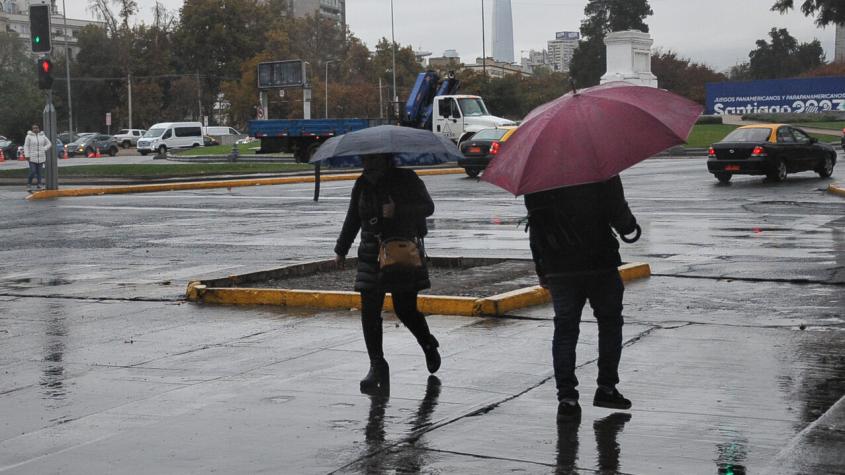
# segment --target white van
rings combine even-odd
[[[246,135],[229,126],[209,126],[207,127],[203,127],[203,134],[216,140],[219,145],[230,145],[241,139],[246,137]]]
[[[167,123],[159,123],[152,126],[137,143],[137,150],[142,155],[155,152],[163,156],[170,149],[198,147],[203,145],[202,124],[199,122],[169,122]]]

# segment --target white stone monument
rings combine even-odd
[[[607,63],[607,72],[601,77],[600,84],[615,81],[624,81],[643,86],[658,87],[657,77],[651,71],[651,48],[653,41],[649,34],[636,30],[628,30],[609,33],[605,39]]]

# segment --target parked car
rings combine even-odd
[[[68,145],[68,154],[71,158],[77,154],[87,156],[99,150],[101,154],[107,153],[111,156],[115,156],[119,150],[118,145],[113,136],[102,134],[89,134],[81,137]]]
[[[64,132],[57,135],[58,138],[64,143],[69,143],[74,141],[80,138],[85,135],[96,134],[93,132],[81,132],[73,134],[73,140],[71,140],[71,132]]]
[[[122,129],[114,135],[115,140],[124,148],[127,148],[138,145],[137,144],[138,139],[142,137],[146,132],[146,130],[138,129]]]
[[[2,149],[4,156],[6,160],[15,160],[17,157],[17,152],[19,145],[14,143],[13,141],[3,136],[0,136],[0,149]]]
[[[766,175],[770,180],[779,182],[785,180],[789,172],[814,171],[822,177],[830,177],[836,164],[837,154],[831,145],[822,143],[799,128],[784,124],[756,124],[737,128],[719,142],[712,145],[709,150],[707,165],[709,171],[722,183],[728,183],[734,174],[759,175]]]
[[[506,126],[502,127],[482,129],[460,144],[459,147],[463,157],[457,161],[459,167],[463,167],[466,173],[470,177],[477,177],[484,170],[491,160],[499,151],[501,144],[509,138],[518,127],[513,126]]]

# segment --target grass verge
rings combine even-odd
[[[164,178],[197,177],[227,174],[251,174],[274,173],[307,170],[313,170],[312,166],[306,164],[254,163],[206,163],[200,164],[116,164],[69,166],[59,168],[59,179],[68,177],[89,178]],[[0,177],[12,178],[28,176],[29,169],[0,170]]]
[[[198,155],[227,155],[231,153],[232,149],[232,145],[218,145],[214,146],[200,147],[171,151],[175,155],[185,156]],[[256,150],[260,147],[260,142],[247,143],[249,144],[239,144],[237,145],[240,155],[254,155]]]
[[[700,124],[693,127],[685,147],[694,148],[704,148],[708,147],[712,144],[721,140],[729,133],[739,126],[735,125],[725,124]],[[831,133],[831,135],[810,133],[809,135],[816,138],[825,143],[834,143],[839,141],[839,135]],[[816,123],[806,126],[810,127],[817,127]]]

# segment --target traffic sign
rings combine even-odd
[[[112,125],[112,114],[109,112],[107,112],[105,118],[105,125],[110,126]]]

